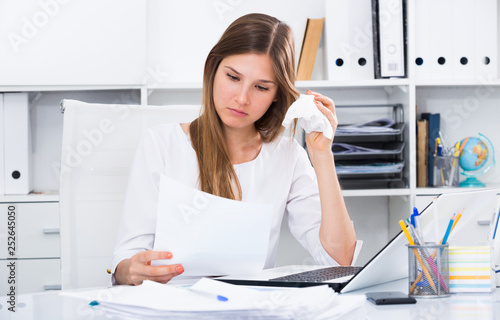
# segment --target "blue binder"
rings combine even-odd
[[[440,125],[440,114],[422,113],[420,118],[428,121],[428,126],[429,132],[428,137],[429,141],[428,146],[429,146],[428,155],[428,186],[433,186],[433,162],[435,151],[435,140],[439,137]]]

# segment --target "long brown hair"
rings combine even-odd
[[[199,118],[193,121],[190,126],[190,134],[193,147],[196,152],[199,166],[199,182],[201,190],[222,197],[241,200],[241,187],[230,159],[226,144],[222,121],[216,112],[213,95],[214,78],[221,61],[227,56],[249,53],[268,54],[271,58],[273,70],[278,86],[276,98],[264,115],[254,123],[255,127],[260,134],[263,142],[273,142],[283,131],[282,123],[288,108],[300,94],[294,86],[295,76],[294,42],[292,31],[286,24],[275,18],[267,15],[254,13],[243,16],[234,21],[226,30],[218,42],[209,53],[205,63],[203,82],[202,113]]]

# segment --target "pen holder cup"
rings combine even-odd
[[[433,171],[433,175],[434,187],[459,187],[459,157],[451,156],[434,156]]]
[[[409,269],[409,295],[414,297],[423,298],[433,298],[449,296],[450,292],[449,283],[449,244],[442,245],[438,244],[426,244],[424,245],[408,245]]]

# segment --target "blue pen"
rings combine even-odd
[[[495,239],[498,225],[498,223],[500,219],[500,210],[499,213],[498,213],[496,222],[494,232],[492,238],[493,239]]]
[[[211,297],[216,299],[219,301],[225,302],[229,300],[228,298],[222,295],[217,294],[207,291],[198,289],[195,287],[191,287],[190,289],[192,292],[202,294],[208,297]]]
[[[412,224],[414,227],[417,234],[420,238],[423,242],[424,241],[423,236],[422,231],[420,227],[419,218],[419,213],[417,208],[415,206],[413,209],[413,213],[411,216],[413,221]]]
[[[454,222],[455,213],[450,220],[446,231],[442,241],[441,244],[446,244],[450,233]]]

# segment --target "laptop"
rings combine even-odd
[[[264,270],[260,274],[221,277],[216,280],[239,285],[277,287],[303,287],[319,285],[327,285],[337,292],[344,293],[408,277],[408,256],[407,247],[408,241],[401,230],[396,236],[392,239],[362,267],[344,267],[338,266],[334,267],[316,266],[290,266]],[[453,241],[453,237],[460,233],[467,233],[467,226],[478,223],[471,222],[475,217],[486,210],[493,212],[498,209],[498,201],[496,196],[500,189],[486,189],[484,190],[449,193],[441,194],[420,213],[420,221],[425,241],[430,242],[439,242],[453,213],[458,213],[465,207],[463,215],[450,237],[448,242]],[[326,279],[323,275],[342,268],[351,273],[351,275],[332,276]],[[469,239],[469,244],[473,243],[474,239]]]

